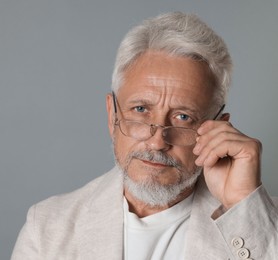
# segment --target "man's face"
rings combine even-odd
[[[214,93],[213,78],[206,63],[194,61],[188,58],[173,57],[161,52],[148,52],[143,55],[126,71],[123,84],[117,93],[118,118],[132,120],[165,126],[179,126],[197,129],[200,124],[211,116],[208,112],[212,106]],[[139,141],[122,134],[118,126],[114,126],[114,113],[112,95],[107,95],[107,105],[109,120],[109,127],[111,136],[114,142],[114,152],[119,165],[128,175],[131,180],[136,183],[141,183],[150,181],[162,186],[177,185],[183,180],[191,177],[196,171],[195,156],[192,152],[194,145],[188,146],[181,146],[166,144],[162,137],[162,130],[160,127],[153,136],[144,141]],[[168,165],[160,161],[153,161],[147,157],[137,156],[147,151],[153,155],[162,154],[174,159],[178,166]]]

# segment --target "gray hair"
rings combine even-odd
[[[173,12],[160,15],[156,17],[143,21],[142,24],[135,27],[128,32],[121,43],[118,50],[112,80],[112,90],[117,91],[123,83],[124,77],[124,73],[134,62],[137,58],[148,50],[163,51],[171,55],[182,57],[188,57],[196,60],[205,61],[208,65],[214,77],[218,88],[217,95],[217,103],[224,103],[231,80],[232,62],[226,45],[222,39],[209,27],[194,14],[186,14],[179,12]]]

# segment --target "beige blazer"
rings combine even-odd
[[[13,260],[52,260],[67,259],[98,260],[123,260],[123,185],[122,176],[116,167],[109,172],[91,182],[85,186],[71,193],[52,197],[31,207],[27,216],[27,220],[20,233],[11,258]],[[219,206],[219,202],[212,197],[204,182],[202,177],[198,182],[194,197],[188,233],[188,241],[183,241],[187,256],[186,260],[223,260],[246,259],[249,254],[251,259],[257,259],[273,260],[278,259],[278,221],[277,200],[275,206],[263,187],[259,188],[247,198],[222,215],[220,210],[216,211],[219,216],[215,221],[211,216]]]

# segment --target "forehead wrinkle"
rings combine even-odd
[[[186,82],[183,80],[170,77],[162,77],[152,76],[148,76],[147,78],[146,76],[146,80],[148,84],[148,85],[152,86],[163,87],[167,87],[171,86],[180,87],[180,88],[182,87],[181,84],[185,84]],[[187,83],[188,85],[188,82]]]
[[[128,98],[127,102],[125,103],[130,104],[136,104],[140,103],[148,105],[155,105],[159,102],[160,98],[160,95],[151,91],[149,92],[144,92],[143,96],[142,93],[137,93]]]
[[[186,81],[181,79],[162,77],[150,76],[146,78],[149,84],[153,87],[154,87],[163,88],[163,93],[160,94],[165,95],[164,101],[165,100],[166,101],[169,92],[170,99],[169,106],[175,109],[188,110],[195,113],[199,113],[200,108],[198,107],[192,102],[186,98],[186,100],[182,100],[181,95],[178,95],[178,99],[174,93],[174,89],[182,89],[187,90],[189,87],[192,92],[196,91],[194,89],[194,84],[193,84],[186,80]],[[187,86],[185,89],[185,85]],[[185,102],[187,103],[185,106]]]
[[[189,110],[192,112],[197,113],[199,112],[199,108],[185,96],[185,100],[182,100],[182,95],[178,94],[178,99],[175,94],[175,89],[185,89],[183,83],[184,85],[185,81],[180,79],[168,78],[152,76],[148,76],[150,77],[146,77],[147,83],[148,84],[143,86],[148,86],[152,88],[152,91],[144,93],[144,97],[149,96],[151,102],[149,103],[154,103],[158,104],[160,102],[162,103],[167,102],[168,96],[170,99],[168,103],[170,107],[174,109]],[[154,102],[154,96],[158,96],[158,98],[156,102]],[[190,86],[189,88],[193,91],[194,91],[188,82],[186,83]],[[187,103],[190,102],[190,104]]]

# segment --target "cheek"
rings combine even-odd
[[[178,147],[173,149],[174,153],[174,157],[176,158],[190,171],[194,169],[195,169],[196,165],[195,166],[195,161],[197,157],[193,152],[193,145],[192,147],[180,148]]]
[[[120,164],[121,165],[125,163],[127,158],[129,154],[132,150],[132,148],[134,145],[134,143],[132,139],[128,137],[124,136],[118,131],[116,130],[113,135],[114,151],[117,160]]]

